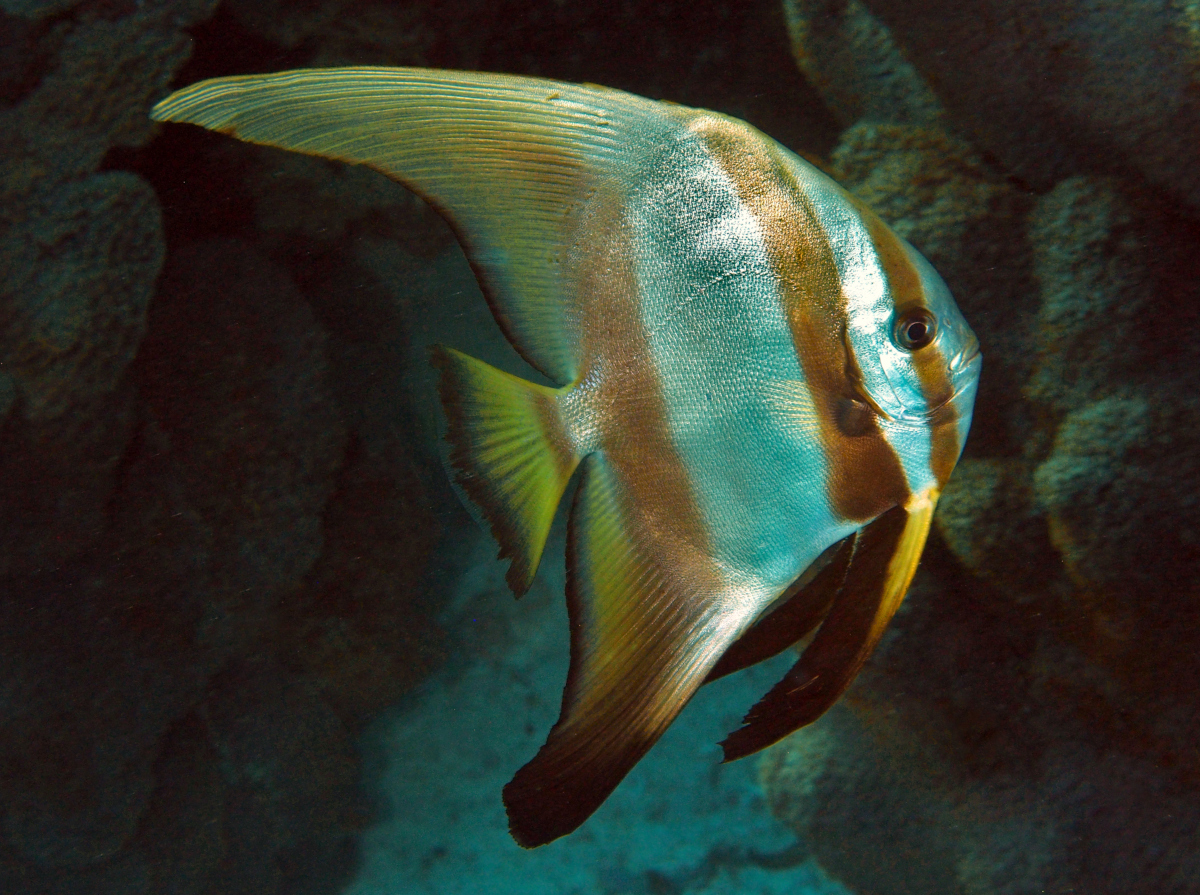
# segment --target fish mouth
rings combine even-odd
[[[953,407],[959,404],[964,395],[973,394],[977,389],[979,380],[978,369],[982,363],[982,353],[976,341],[972,351],[963,350],[950,367],[950,374],[952,381],[956,382],[956,386],[950,397],[930,410],[930,415],[944,412],[945,408]],[[976,368],[976,374],[972,376],[965,375],[973,369]]]
[[[967,370],[977,359],[981,359],[982,353],[978,341],[974,341],[972,345],[965,347],[949,364],[951,375],[957,375]]]
[[[969,332],[969,339],[957,353],[948,360],[946,371],[952,390],[948,396],[923,410],[908,409],[898,398],[896,402],[900,409],[890,411],[872,396],[857,365],[848,363],[845,373],[855,398],[866,405],[881,419],[907,426],[939,425],[963,396],[978,387],[978,369],[982,361],[982,353],[978,338]],[[854,357],[848,348],[848,357]],[[969,375],[975,367],[974,375]]]
[[[978,368],[982,362],[982,353],[977,340],[973,340],[954,357],[948,366],[949,379],[956,385],[947,397],[921,411],[907,411],[900,415],[890,417],[899,423],[914,426],[937,426],[953,420],[955,415],[951,413],[965,395],[972,392],[977,388],[979,377],[977,372],[973,376],[967,375],[973,368]]]

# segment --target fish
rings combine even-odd
[[[490,527],[516,596],[530,589],[560,502],[570,500],[566,553],[571,658],[559,717],[542,746],[502,790],[512,837],[526,849],[549,843],[581,826],[650,749],[702,685],[800,645],[796,664],[721,744],[725,761],[743,758],[817,720],[846,690],[877,644],[912,582],[937,503],[967,439],[982,362],[979,343],[934,267],[865,205],[813,165],[738,118],[597,86],[490,73],[358,66],[204,80],[169,95],[151,110],[157,121],[190,123],[246,141],[370,167],[419,194],[450,222],[500,328],[521,357],[551,385],[507,373],[445,345],[432,348],[455,478]]]

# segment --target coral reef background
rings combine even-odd
[[[454,865],[458,842],[503,831],[496,785],[536,747],[562,676],[549,643],[562,640],[553,569],[537,598],[509,607],[474,525],[444,481],[422,346],[446,333],[479,354],[503,352],[446,226],[407,191],[371,173],[248,146],[191,128],[153,126],[147,110],[172,88],[204,77],[329,64],[403,64],[505,71],[600,83],[738,115],[825,167],[934,261],[983,342],[986,364],[973,431],[912,594],[860,681],[827,717],[739,769],[698,777],[655,759],[593,833],[538,879],[548,892],[840,891],[866,894],[1200,893],[1200,256],[1200,100],[1200,6],[1183,0],[987,1],[800,0],[737,2],[274,0],[0,0],[0,739],[0,891],[32,894],[382,892],[388,866],[404,864],[411,890],[529,891],[530,855],[496,850]],[[680,756],[693,735],[719,735],[764,685],[706,695],[668,747]],[[505,721],[513,740],[489,742]]]

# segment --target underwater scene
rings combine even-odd
[[[33,895],[1200,895],[1200,2],[1191,0],[0,0],[0,894]]]

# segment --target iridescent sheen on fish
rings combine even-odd
[[[861,203],[810,164],[739,120],[607,89],[512,76],[405,69],[355,68],[216,79],[191,86],[155,106],[156,119],[194,123],[247,140],[370,166],[412,188],[440,210],[460,237],[501,328],[518,352],[556,385],[538,386],[446,347],[434,351],[456,479],[479,508],[510,563],[507,580],[517,594],[529,589],[557,507],[575,477],[567,552],[571,661],[561,715],[541,750],[504,790],[511,831],[521,845],[539,846],[581,825],[652,745],[703,683],[768,657],[818,630],[795,666],[723,744],[727,760],[750,754],[820,716],[841,694],[870,654],[911,582],[939,496],[967,438],[981,362],[977,342],[933,268]]]

